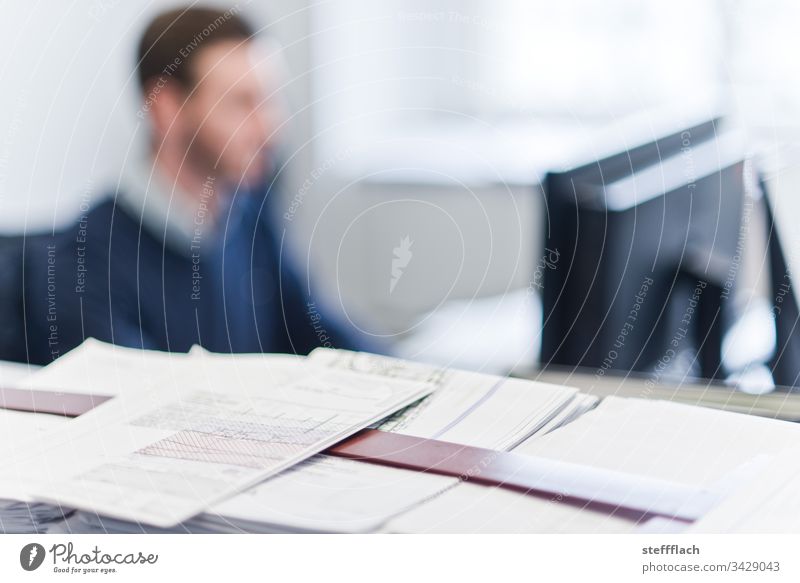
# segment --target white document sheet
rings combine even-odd
[[[21,447],[35,439],[46,439],[47,435],[69,423],[69,419],[55,415],[30,413],[0,409],[0,442],[9,450]],[[43,504],[32,503],[27,496],[9,497],[10,492],[3,492],[0,488],[0,533],[32,533],[41,531],[45,523],[61,518],[63,514],[59,509]],[[9,468],[3,468],[0,473],[5,473]]]
[[[133,349],[116,346],[89,338],[79,346],[25,379],[16,386],[32,389],[111,396],[150,389],[154,381],[170,370],[171,366],[178,366],[188,358],[187,354]]]
[[[571,423],[548,434],[534,437],[515,449],[515,453],[522,453],[630,473],[697,487],[716,487],[741,465],[763,454],[777,453],[793,443],[800,443],[800,424],[663,401],[606,397],[597,408],[586,413]]]
[[[20,411],[0,409],[0,442],[17,445],[26,443],[31,436],[39,436],[44,435],[51,431],[62,428],[64,424],[69,423],[70,419],[62,416],[42,413],[33,413],[25,411]]]
[[[403,412],[382,425],[381,429],[419,437],[430,438],[492,449],[509,450],[540,429],[571,405],[578,393],[577,389],[539,382],[483,374],[453,369],[443,369],[435,366],[375,355],[341,350],[317,349],[309,355],[309,361],[344,370],[360,371],[387,377],[431,382],[437,387],[436,391],[417,406]]]
[[[154,380],[169,372],[170,367],[186,361],[187,354],[174,354],[158,351],[145,351],[115,346],[89,338],[79,346],[50,364],[35,371],[14,384],[16,388],[67,393],[76,393],[106,396],[114,396],[131,392],[136,393],[152,389]],[[38,442],[50,431],[73,422],[69,419],[55,415],[0,410],[0,415],[4,416],[0,423],[0,449],[0,457],[6,452],[23,449],[31,441]],[[4,496],[5,492],[0,491],[0,497]],[[31,500],[28,496],[22,500]]]
[[[773,456],[747,483],[735,491],[719,505],[689,528],[687,532],[698,533],[723,533],[796,534],[800,532],[800,448],[792,447],[779,454]]]
[[[76,348],[45,367],[38,367],[12,386],[25,389],[110,396],[147,391],[154,388],[156,381],[160,381],[177,367],[185,366],[191,357],[192,366],[208,366],[207,359],[213,356],[196,345],[189,354],[135,349],[117,346],[89,338]],[[0,456],[7,450],[19,449],[31,440],[40,440],[46,432],[72,420],[58,416],[6,411],[7,422],[0,429],[6,428],[6,439],[0,439]],[[240,362],[269,368],[273,382],[284,382],[278,376],[280,370],[292,370],[281,365],[299,365],[305,357],[267,354],[247,355],[214,355],[214,362],[229,362],[236,358]]]
[[[266,366],[261,359],[187,358],[171,364],[161,377],[153,379],[152,389],[128,392],[70,423],[47,443],[38,442],[5,456],[0,462],[14,474],[0,478],[0,490],[16,488],[42,501],[99,512],[112,517],[168,527],[308,457],[426,395],[432,388],[428,384],[339,371],[305,364],[281,362]]]
[[[410,508],[456,483],[457,479],[420,472],[390,468],[348,459],[318,455],[234,497],[214,506],[213,510],[205,513],[196,521],[188,524],[214,524],[217,530],[236,532],[302,531],[309,532],[345,532],[354,533],[374,531],[390,517]]]
[[[14,385],[23,388],[111,396],[151,389],[155,383],[188,361],[209,363],[218,362],[259,363],[273,368],[273,379],[277,371],[276,365],[289,365],[302,363],[306,357],[277,354],[214,354],[195,345],[189,353],[171,353],[162,351],[133,349],[115,345],[88,338],[82,344],[48,365],[37,370]]]
[[[7,361],[0,361],[0,386],[7,387],[16,387],[27,378],[41,369],[41,367],[36,365],[32,365]]]
[[[544,426],[532,436],[530,438],[547,434],[571,422],[598,405],[600,399],[594,395],[578,394],[568,407],[567,407],[560,412]]]
[[[381,530],[385,532],[414,533],[601,533],[631,532],[637,527],[634,521],[585,508],[565,504],[556,496],[545,498],[523,495],[503,489],[462,483],[441,495],[390,520]]]

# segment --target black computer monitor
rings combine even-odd
[[[800,207],[795,201],[800,199],[800,166],[783,169],[762,180],[761,185],[767,210],[768,236],[768,250],[770,274],[771,311],[775,327],[775,351],[771,359],[770,366],[775,384],[787,387],[800,387],[800,295],[796,290],[798,269],[800,269],[800,229],[797,225],[797,213]]]
[[[591,367],[601,375],[610,370],[647,372],[660,376],[679,370],[710,378],[721,378],[721,347],[726,321],[722,308],[733,289],[737,269],[731,267],[736,254],[744,193],[745,156],[739,140],[728,134],[719,135],[716,119],[674,133],[631,150],[565,172],[549,174],[546,181],[545,253],[550,257],[543,278],[543,324],[541,366]]]

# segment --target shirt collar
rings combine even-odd
[[[141,226],[166,246],[183,255],[188,255],[203,242],[214,243],[217,238],[219,230],[209,209],[212,197],[219,196],[214,178],[209,177],[198,196],[187,194],[173,181],[167,178],[148,159],[126,167],[117,197],[117,201],[140,222]]]

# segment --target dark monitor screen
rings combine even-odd
[[[548,224],[545,230],[545,250],[551,255],[558,254],[559,262],[545,272],[543,293],[544,319],[542,342],[542,366],[595,367],[600,375],[609,370],[652,372],[682,370],[712,378],[720,376],[720,353],[724,319],[720,308],[733,287],[736,272],[729,269],[736,251],[743,200],[745,159],[740,140],[730,135],[717,135],[715,122],[707,122],[697,130],[690,128],[636,149],[571,171],[547,177]],[[704,137],[686,143],[686,135]],[[626,172],[622,159],[630,161]]]
[[[770,273],[770,287],[772,316],[775,324],[776,344],[771,366],[774,381],[777,386],[800,387],[800,308],[796,286],[797,275],[800,270],[800,230],[797,219],[800,208],[800,167],[789,167],[776,172],[762,181],[762,189],[765,194],[768,222],[768,246]]]

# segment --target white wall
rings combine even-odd
[[[138,108],[134,70],[135,46],[145,25],[155,13],[183,2],[157,0],[146,3],[115,0],[92,0],[70,3],[51,0],[39,3],[18,1],[4,4],[3,17],[0,21],[0,54],[4,55],[0,70],[0,232],[13,233],[50,228],[70,221],[77,213],[83,196],[95,200],[114,185],[127,155],[143,136],[145,127],[136,116]],[[286,48],[290,69],[306,72],[308,52],[304,43],[295,41],[306,38],[308,13],[301,3],[279,0],[266,3],[239,2],[240,9],[260,26],[270,22],[270,30]],[[288,91],[295,102],[308,100],[308,77],[301,75],[291,81]],[[305,114],[294,119],[294,134],[308,130]],[[236,3],[207,2],[229,7]],[[299,163],[307,163],[301,155]]]
[[[535,216],[529,191],[516,195],[493,187],[458,186],[459,176],[448,186],[378,184],[360,181],[369,173],[361,163],[374,145],[350,153],[334,171],[320,173],[329,155],[317,145],[327,130],[359,117],[358,87],[352,87],[355,111],[345,110],[333,118],[318,115],[314,89],[325,92],[324,81],[336,68],[326,66],[336,54],[319,54],[320,36],[337,4],[321,2],[312,12],[308,1],[274,0],[267,2],[239,1],[238,6],[260,26],[269,24],[269,31],[283,47],[289,73],[286,90],[294,113],[290,127],[292,163],[285,184],[287,205],[309,179],[296,219],[285,225],[298,255],[308,264],[333,302],[374,333],[402,330],[419,314],[448,299],[502,292],[511,287],[525,287],[532,263]],[[135,46],[144,27],[153,14],[184,2],[156,0],[147,3],[116,0],[90,0],[71,3],[52,0],[34,4],[18,0],[5,4],[0,26],[0,80],[0,233],[16,234],[60,227],[76,217],[82,202],[94,204],[115,186],[126,158],[138,148],[147,128],[135,115],[139,107],[134,67]],[[415,238],[417,253],[402,285],[389,298],[388,287],[393,249],[405,234]],[[388,200],[407,198],[427,199],[431,204],[380,206]],[[359,166],[359,174],[342,177],[342,168]],[[230,8],[234,3],[208,2]]]

